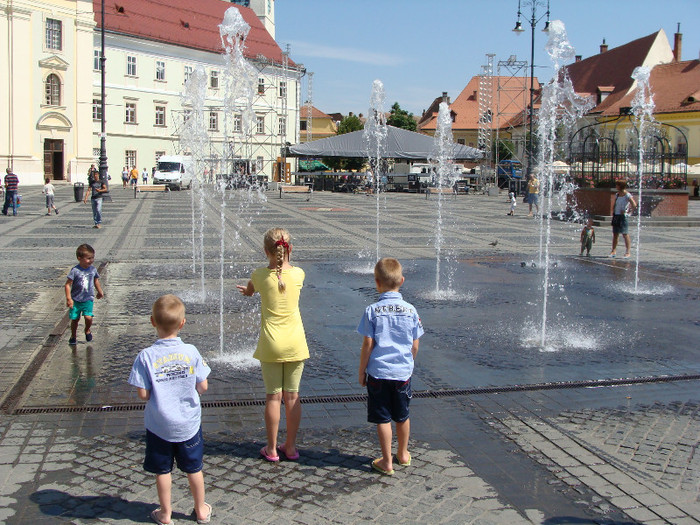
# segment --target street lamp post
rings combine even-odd
[[[533,134],[534,100],[535,89],[534,86],[534,57],[535,27],[546,15],[546,22],[543,31],[548,32],[550,11],[549,0],[546,0],[546,13],[537,19],[537,8],[545,6],[544,0],[525,0],[524,7],[530,6],[531,10],[529,22],[531,29],[531,45],[530,76],[530,98],[528,110],[528,135],[526,143],[527,155],[527,179],[529,179],[532,172],[533,154]],[[524,30],[521,21],[522,14],[521,7],[521,0],[518,0],[518,7],[517,20],[513,31],[517,34],[521,34]]]
[[[108,188],[108,169],[106,149],[106,144],[105,97],[105,64],[106,60],[105,55],[105,0],[102,0],[101,7],[101,45],[100,60],[101,84],[101,122],[100,145],[99,169],[100,179]]]

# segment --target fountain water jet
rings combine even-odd
[[[374,179],[374,192],[376,200],[376,261],[380,259],[380,220],[381,216],[380,209],[380,174],[384,168],[384,158],[386,151],[387,129],[384,104],[385,104],[385,93],[383,83],[377,79],[373,83],[367,120],[364,127],[363,136],[366,144],[370,169]],[[386,195],[383,201],[386,205]]]
[[[204,207],[204,197],[201,176],[202,160],[201,155],[209,141],[208,131],[205,123],[204,112],[207,84],[207,77],[203,68],[199,65],[192,73],[186,82],[182,96],[183,106],[191,108],[189,112],[185,114],[180,140],[180,146],[183,152],[190,152],[193,157],[193,168],[191,192],[192,232],[192,255],[193,259],[192,270],[196,274],[197,256],[199,255],[200,267],[201,300],[205,299],[204,252],[203,246],[204,240],[204,224],[205,220]],[[195,193],[199,194],[199,217],[196,216]],[[197,250],[197,240],[196,225],[199,221],[199,250]]]
[[[443,227],[443,209],[444,197],[442,191],[444,187],[452,187],[454,183],[454,145],[452,131],[452,121],[449,107],[446,102],[441,102],[439,106],[438,117],[434,143],[434,148],[429,161],[436,165],[437,209],[435,242],[436,258],[435,293],[437,298],[441,295],[440,278],[440,267],[444,240]]]
[[[549,35],[546,49],[554,65],[554,74],[552,79],[542,90],[537,133],[539,144],[537,159],[538,167],[544,188],[543,215],[540,230],[540,265],[544,268],[543,287],[542,316],[540,334],[540,346],[545,349],[547,321],[547,307],[549,287],[551,226],[555,180],[554,162],[557,133],[560,128],[569,129],[592,106],[591,101],[576,95],[571,82],[562,66],[574,59],[575,51],[569,42],[563,22],[555,20],[550,22]],[[568,189],[567,185],[560,185],[564,189]]]
[[[644,146],[644,142],[647,137],[647,132],[651,127],[655,121],[653,115],[655,105],[649,84],[649,79],[651,71],[649,67],[645,66],[641,66],[634,69],[632,76],[637,84],[637,88],[633,101],[632,111],[636,118],[637,122],[638,148],[637,170],[638,180],[638,189],[637,202],[638,206],[636,230],[637,230],[635,265],[635,282],[634,291],[638,292],[639,274],[639,262],[641,238],[641,214],[640,209],[642,201]]]

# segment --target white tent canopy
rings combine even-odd
[[[367,146],[363,130],[352,132],[310,142],[293,145],[289,149],[291,156],[304,157],[337,157],[364,158],[368,157]],[[387,136],[385,158],[416,160],[425,160],[429,158],[434,149],[434,138],[426,135],[387,125]],[[482,152],[475,148],[454,143],[454,160],[475,160],[482,157]]]

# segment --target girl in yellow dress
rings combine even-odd
[[[289,233],[281,228],[272,228],[264,234],[264,251],[270,264],[255,270],[246,286],[236,285],[243,295],[251,296],[257,291],[261,297],[261,326],[258,344],[254,356],[260,361],[266,392],[265,421],[267,434],[267,445],[261,448],[260,454],[266,461],[277,462],[280,458],[279,453],[288,460],[296,460],[300,457],[296,447],[296,438],[301,418],[301,404],[299,400],[299,387],[305,360],[310,357],[299,307],[299,298],[305,276],[304,270],[289,263],[292,247]],[[285,444],[277,446],[277,439],[282,399],[284,399],[287,431]]]

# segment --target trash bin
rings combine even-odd
[[[74,182],[74,197],[76,202],[79,202],[83,200],[85,188],[84,187],[84,183],[80,182],[76,182],[75,184]]]

